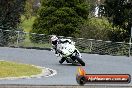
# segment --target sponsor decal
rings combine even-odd
[[[78,70],[78,74],[76,76],[76,80],[78,84],[82,85],[86,83],[115,83],[115,84],[119,83],[123,84],[124,83],[130,83],[131,80],[131,76],[128,74],[86,74],[85,70],[81,67],[79,67]]]

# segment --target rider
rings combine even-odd
[[[60,38],[59,40],[58,37],[56,35],[52,35],[51,40],[52,46],[55,51],[55,54],[58,54],[57,47],[58,42],[60,42]],[[59,62],[59,63],[63,63],[65,60],[63,57]]]
[[[55,54],[58,54],[58,52],[61,53],[61,52],[57,50],[57,44],[60,43],[66,43],[67,42],[74,45],[76,43],[74,42],[69,39],[59,39],[56,35],[52,35],[51,40],[52,45],[54,50],[55,50]],[[65,58],[63,58],[58,62],[62,64],[65,60]],[[76,52],[77,53],[79,54],[79,51],[77,49]]]
[[[51,40],[52,46],[54,50],[55,48],[55,54],[57,54],[57,44],[59,40],[57,36],[56,35],[52,35]]]

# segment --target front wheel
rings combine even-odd
[[[85,66],[85,64],[83,60],[77,56],[75,56],[76,60],[83,66]]]

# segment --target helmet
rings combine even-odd
[[[51,40],[51,41],[55,41],[58,40],[57,36],[56,35],[52,35]]]

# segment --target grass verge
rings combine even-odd
[[[37,18],[34,16],[30,17],[32,18],[26,19],[22,14],[21,18],[22,22],[22,24],[21,24],[25,32],[30,32],[32,30],[32,26],[34,22],[34,20]]]
[[[42,70],[38,68],[31,65],[24,64],[20,64],[13,62],[4,61],[0,61],[0,78],[11,77],[15,77],[28,76],[40,74],[42,71]]]

